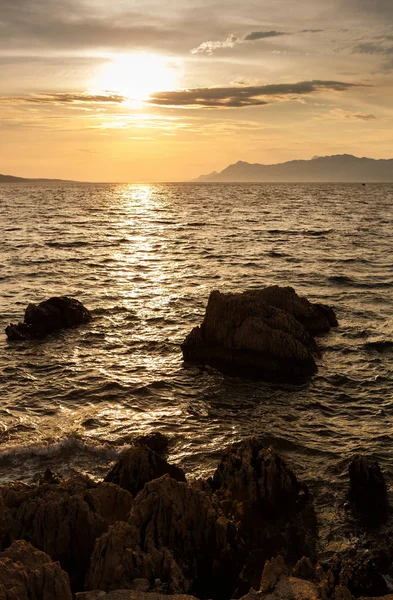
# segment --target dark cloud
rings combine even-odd
[[[287,34],[283,33],[285,32],[275,31],[253,31],[244,37],[244,41],[254,41],[268,38],[279,37]]]
[[[114,94],[99,94],[77,93],[56,93],[52,94],[39,94],[28,96],[22,96],[16,97],[4,96],[0,97],[0,101],[10,103],[44,104],[51,104],[55,105],[79,103],[96,104],[120,104],[126,100],[125,96]]]
[[[372,42],[366,42],[357,45],[353,48],[353,52],[356,53],[373,55],[377,54],[382,55],[393,55],[393,46],[384,46],[384,45]]]
[[[299,33],[321,33],[325,31],[326,30],[320,29],[304,29]]]
[[[0,18],[0,47],[8,51],[13,49],[36,48],[65,49],[69,51],[74,49],[91,47],[108,49],[131,48],[147,49],[153,47],[172,46],[176,37],[176,23],[167,21],[161,14],[159,19],[146,14],[128,10],[122,13],[112,14],[110,10],[105,11],[97,5],[95,9],[85,1],[69,0],[41,0],[34,2],[30,0],[2,0]]]
[[[151,104],[162,106],[183,107],[199,107],[210,108],[227,107],[234,108],[252,106],[258,106],[268,104],[267,98],[273,98],[277,99],[288,96],[293,97],[307,95],[326,90],[337,91],[344,91],[360,85],[342,82],[313,80],[289,84],[278,84],[258,86],[232,87],[200,88],[167,92],[160,92],[153,94],[149,100]]]
[[[376,118],[377,117],[373,114],[368,114],[358,113],[354,113],[356,114],[348,115],[348,118],[353,118],[359,120],[366,121],[375,120]]]
[[[355,46],[353,49],[354,53],[370,55],[375,55],[380,56],[385,58],[382,64],[381,68],[382,72],[389,72],[393,70],[393,45],[385,45],[382,43],[369,42],[365,42]],[[389,38],[386,36],[385,40]]]

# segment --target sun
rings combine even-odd
[[[141,101],[146,100],[154,91],[166,91],[178,88],[179,70],[179,65],[174,61],[158,55],[143,53],[139,54],[117,55],[104,66],[98,76],[97,85],[100,89],[121,94],[132,100]]]

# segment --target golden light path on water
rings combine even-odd
[[[18,345],[0,344],[0,378],[6,392],[0,414],[0,478],[31,476],[44,468],[80,470],[100,478],[119,452],[139,434],[159,430],[171,437],[170,459],[179,463],[193,476],[210,471],[223,447],[255,432],[294,461],[298,472],[311,479],[330,481],[336,461],[359,449],[379,453],[383,463],[392,428],[389,394],[392,354],[385,338],[391,335],[391,262],[390,255],[392,190],[384,186],[198,185],[188,184],[134,185],[39,184],[0,190],[0,255],[3,310],[0,316],[1,327],[20,319],[27,303],[63,293],[77,297],[94,313],[90,325],[65,332],[34,344]],[[337,307],[341,327],[321,340],[324,351],[319,375],[305,386],[276,386],[226,377],[212,369],[184,366],[180,346],[189,331],[201,322],[210,290],[235,291],[274,283],[294,286],[302,295]],[[16,226],[9,227],[9,214]]]

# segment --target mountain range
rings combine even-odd
[[[373,159],[364,157],[360,158],[348,154],[317,157],[310,160],[297,160],[276,164],[253,164],[241,161],[231,165],[220,172],[213,172],[207,175],[203,175],[193,181],[200,182],[337,182],[393,182],[393,159]]]
[[[32,182],[65,182],[69,180],[56,179],[34,178],[25,178],[8,175],[0,174],[0,183],[11,183],[15,182],[16,183],[21,182],[19,183],[27,182],[25,183]]]

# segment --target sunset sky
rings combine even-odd
[[[225,0],[112,0],[0,0],[0,172],[27,177],[55,177],[92,181],[185,181],[240,160],[267,163],[331,154],[346,153],[377,158],[393,158],[393,0]]]

